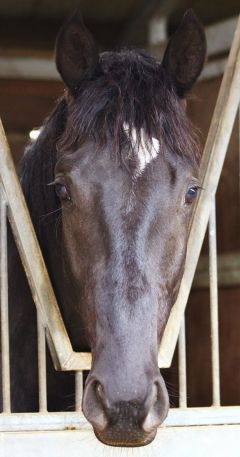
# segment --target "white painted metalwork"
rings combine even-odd
[[[159,429],[158,433],[152,444],[142,448],[112,448],[104,445],[98,442],[91,430],[65,431],[39,432],[28,432],[6,433],[4,439],[0,444],[3,450],[1,457],[7,457],[11,456],[18,457],[47,457],[51,456],[58,457],[66,457],[66,455],[73,457],[174,457],[213,457],[240,456],[240,440],[235,438],[240,436],[240,425],[222,426],[208,426],[182,427],[167,427]]]
[[[0,292],[1,300],[1,347],[2,355],[1,353],[2,361],[2,386],[3,408],[3,412],[7,413],[11,411],[10,388],[10,364],[9,341],[9,327],[8,304],[8,285],[7,262],[7,203],[1,187],[0,188],[0,280],[1,294]]]
[[[59,412],[57,413],[22,413],[0,414],[0,432],[4,432],[11,431],[15,432],[24,431],[42,431],[65,430],[93,430],[90,424],[80,412]],[[188,408],[171,408],[167,417],[160,428],[171,427],[193,426],[200,425],[210,425],[239,424],[239,406],[232,406],[230,407],[210,407]]]
[[[82,411],[82,404],[83,386],[83,375],[82,371],[77,371],[75,374],[75,411],[80,412]]]
[[[46,365],[46,348],[45,329],[42,323],[41,317],[37,312],[37,334],[38,342],[37,340],[38,346],[38,365],[39,397],[39,412],[47,412],[47,388]]]
[[[187,406],[187,384],[186,363],[186,344],[185,323],[185,318],[184,316],[182,323],[179,335],[178,348],[178,359],[179,381],[179,407],[182,408],[186,408]]]
[[[220,406],[220,379],[219,356],[219,333],[218,304],[218,290],[217,267],[217,253],[216,230],[216,204],[214,199],[210,215],[209,222],[209,265],[210,287],[210,310],[211,332],[211,345],[212,367],[212,396],[213,406]]]

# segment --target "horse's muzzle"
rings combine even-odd
[[[144,399],[135,398],[130,401],[124,401],[124,399],[119,399],[116,401],[109,401],[103,384],[94,378],[90,378],[85,389],[83,401],[83,410],[84,414],[93,427],[95,434],[99,440],[105,444],[112,446],[131,447],[143,446],[149,444],[154,438],[157,432],[157,428],[164,420],[167,414],[169,406],[169,401],[167,391],[163,380],[160,375],[149,387],[148,392]]]

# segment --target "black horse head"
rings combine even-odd
[[[151,442],[159,425],[167,415],[169,404],[167,390],[158,368],[157,357],[160,340],[177,293],[184,266],[187,237],[192,205],[198,191],[199,148],[191,126],[186,116],[184,98],[200,74],[204,62],[206,47],[203,28],[193,13],[189,11],[185,14],[179,27],[169,43],[161,63],[144,52],[129,50],[99,54],[92,38],[77,13],[60,30],[56,45],[56,61],[58,70],[67,87],[65,96],[45,125],[39,138],[26,155],[23,166],[22,179],[30,210],[57,295],[63,316],[75,349],[91,348],[93,358],[92,368],[87,380],[83,400],[83,412],[92,425],[98,438],[106,444],[121,446],[139,446]],[[39,215],[58,210],[61,215],[57,229],[55,224],[47,225],[39,231]]]

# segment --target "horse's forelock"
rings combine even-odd
[[[167,149],[171,152],[184,157],[194,163],[198,163],[200,158],[198,140],[192,125],[187,118],[183,104],[177,95],[166,72],[157,61],[143,51],[125,50],[117,53],[110,52],[102,54],[100,64],[92,78],[83,82],[76,97],[69,104],[69,108],[67,125],[59,144],[62,149],[70,151],[89,138],[93,139],[99,147],[105,146],[109,140],[113,143],[115,152],[122,158],[123,162],[127,163],[131,143],[124,130],[124,124],[128,124],[129,130],[136,132],[137,137],[141,138],[143,128],[149,142],[153,137],[157,138],[162,146],[161,150]]]

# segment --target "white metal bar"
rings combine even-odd
[[[38,377],[39,399],[39,412],[47,412],[47,387],[46,364],[46,342],[45,329],[42,322],[39,312],[37,312],[37,332],[38,338],[37,336],[38,350]]]
[[[211,331],[211,345],[212,367],[212,400],[214,406],[220,406],[220,378],[219,355],[219,340],[218,317],[218,290],[217,267],[217,253],[216,230],[216,211],[215,198],[213,202],[209,220],[209,266],[210,288],[210,309]]]
[[[0,432],[29,431],[65,430],[70,429],[82,430],[87,429],[92,430],[92,426],[81,413],[75,412],[60,412],[58,413],[22,413],[0,414]],[[179,408],[171,408],[166,419],[159,428],[203,425],[240,424],[240,406],[233,406],[231,407],[210,407],[188,408],[183,409]]]
[[[10,362],[9,339],[9,322],[8,299],[8,282],[7,259],[7,204],[0,187],[0,277],[1,299],[1,339],[2,373],[2,385],[3,407],[3,412],[11,412],[10,386]]]
[[[81,412],[82,408],[82,404],[83,386],[83,372],[81,371],[77,371],[75,374],[75,409],[77,412]]]
[[[152,457],[167,457],[171,456],[186,457],[201,457],[205,456],[218,457],[224,457],[229,456],[238,457],[240,454],[240,425],[216,425],[218,426],[180,427],[176,427],[172,428],[166,427],[159,429],[154,441],[146,447],[133,449],[125,448],[114,448],[108,447],[99,442],[91,430],[76,430],[45,432],[23,432],[0,434],[1,448],[1,457],[7,457],[11,456],[18,457],[50,457],[48,456],[66,457],[66,454],[72,457],[86,456],[95,457],[127,457],[131,456]]]
[[[181,327],[179,335],[178,348],[178,362],[179,384],[179,407],[182,408],[186,408],[187,406],[187,386],[186,365],[186,344],[185,323],[185,316],[184,316]]]

